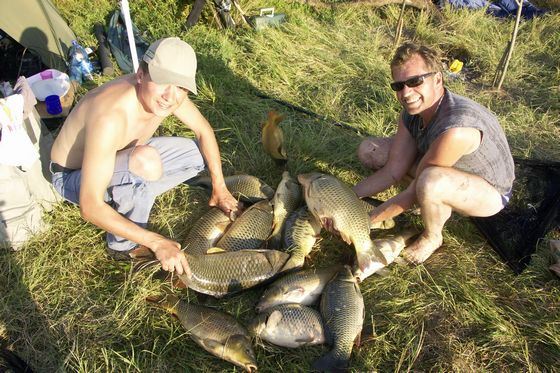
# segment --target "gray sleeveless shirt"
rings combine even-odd
[[[410,115],[403,109],[402,116],[405,126],[416,141],[420,157],[424,156],[433,142],[444,132],[452,128],[462,127],[478,129],[482,134],[482,141],[477,150],[470,154],[462,156],[453,167],[459,170],[480,176],[490,183],[503,195],[511,191],[514,178],[514,163],[505,134],[496,117],[487,109],[481,105],[465,97],[453,93],[446,89],[443,98],[432,120],[426,128],[422,129],[422,118],[418,115]]]

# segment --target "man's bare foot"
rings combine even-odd
[[[441,246],[443,241],[441,235],[428,234],[422,233],[422,235],[413,243],[404,250],[402,255],[407,261],[413,264],[421,264],[427,259]]]

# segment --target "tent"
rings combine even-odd
[[[14,1],[2,0],[0,4],[0,29],[22,45],[39,56],[46,66],[62,71],[66,71],[66,57],[72,40],[77,39],[75,35],[60,15],[50,0],[24,0]]]

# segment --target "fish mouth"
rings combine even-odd
[[[246,371],[250,373],[257,372],[258,369],[256,365],[254,364],[249,364],[245,365],[245,367]]]

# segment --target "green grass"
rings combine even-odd
[[[274,6],[289,17],[285,26],[257,33],[245,28],[234,31],[217,31],[207,5],[198,26],[188,31],[183,26],[191,5],[181,0],[138,0],[131,3],[133,19],[149,41],[176,34],[194,45],[199,59],[199,95],[193,99],[214,127],[220,143],[225,174],[248,173],[260,177],[274,187],[280,180],[281,172],[263,152],[260,142],[260,126],[272,108],[286,115],[283,125],[290,160],[287,166],[293,175],[313,170],[331,173],[352,185],[368,174],[355,158],[355,149],[364,135],[392,135],[400,107],[388,85],[390,79],[388,63],[393,52],[394,30],[400,10],[398,6],[377,7],[344,5],[316,10],[300,3],[248,1],[241,6],[250,14],[256,14],[259,7]],[[560,371],[560,282],[548,272],[547,242],[542,240],[529,268],[516,277],[465,218],[454,215],[444,230],[445,245],[423,266],[392,265],[390,276],[369,278],[362,286],[366,307],[364,334],[369,337],[353,355],[351,367],[355,371]],[[81,219],[78,208],[62,203],[45,216],[52,229],[31,239],[24,250],[17,252],[0,251],[0,335],[8,337],[16,351],[38,372],[189,371],[240,371],[229,364],[213,357],[194,344],[176,320],[144,303],[145,296],[159,293],[164,285],[146,273],[133,275],[129,264],[111,262],[105,255],[104,233]],[[513,26],[512,20],[497,20],[478,12],[445,10],[439,19],[411,9],[406,11],[404,37],[438,46],[448,60],[458,58],[465,62],[463,78],[447,82],[450,89],[475,99],[498,114],[514,155],[560,161],[560,64],[560,15],[556,13],[521,24],[516,47],[501,94],[489,88]],[[208,197],[198,189],[181,186],[157,199],[150,222],[152,229],[181,242],[195,219],[205,211]],[[55,0],[56,6],[85,45],[94,45],[93,23],[107,21],[115,6],[113,1]],[[309,371],[313,361],[325,351],[324,347],[284,349],[267,345],[255,347],[260,372]],[[354,249],[325,233],[307,264],[321,266],[351,257]],[[257,289],[210,304],[230,312],[246,324],[254,315],[253,307],[262,290]],[[320,118],[310,117],[256,96],[260,92],[319,113]],[[176,121],[169,118],[159,132],[163,134],[193,135]],[[351,124],[360,134],[331,125],[334,120]],[[181,297],[196,300],[193,291],[183,291]],[[387,199],[397,189],[380,196]],[[97,78],[97,85],[109,79]]]

